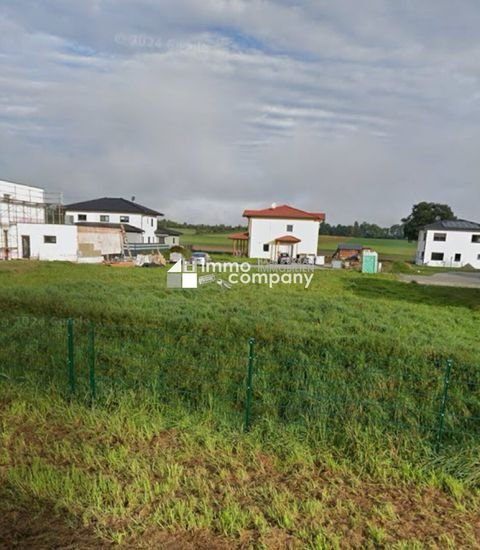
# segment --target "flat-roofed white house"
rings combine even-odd
[[[159,242],[158,236],[156,235],[158,219],[164,215],[152,209],[141,205],[132,201],[121,198],[104,197],[102,198],[74,203],[65,206],[65,220],[67,224],[88,223],[115,224],[124,225],[130,243],[154,244]],[[139,234],[135,229],[143,232]]]
[[[234,243],[234,255],[246,255],[251,258],[266,259],[276,262],[280,254],[287,253],[292,259],[299,255],[317,255],[320,222],[325,221],[325,214],[318,212],[309,212],[287,205],[279,205],[273,204],[270,208],[255,210],[245,210],[242,215],[248,219],[248,231],[234,234],[229,237]]]
[[[475,222],[461,220],[445,220],[437,221],[424,227],[419,233],[416,256],[416,264],[437,267],[449,267],[458,268],[469,265],[480,270],[480,224]]]

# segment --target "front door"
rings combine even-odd
[[[26,259],[30,259],[31,254],[30,247],[30,236],[22,235],[21,240],[22,238],[22,258]]]

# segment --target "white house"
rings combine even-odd
[[[234,242],[234,254],[239,255],[245,254],[252,258],[266,259],[276,261],[281,253],[286,253],[293,258],[300,254],[317,255],[320,222],[325,221],[325,213],[309,212],[286,205],[278,206],[274,204],[269,208],[257,210],[245,210],[242,215],[248,219],[248,231],[229,236]]]
[[[156,235],[160,244],[164,244],[170,246],[180,246],[180,236],[183,234],[180,232],[172,229],[161,227],[156,231]]]
[[[65,210],[65,221],[69,224],[81,223],[85,222],[90,223],[115,224],[126,224],[143,232],[139,236],[136,232],[136,238],[133,237],[134,231],[126,232],[133,234],[128,236],[130,242],[150,243],[152,244],[160,242],[156,234],[157,228],[157,221],[163,214],[134,202],[121,198],[104,197],[102,198],[66,205]]]
[[[480,224],[465,220],[447,220],[435,222],[424,227],[419,233],[416,257],[416,264],[437,267],[461,267],[468,264],[475,268],[480,269]]]

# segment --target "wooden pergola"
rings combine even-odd
[[[248,256],[248,252],[249,232],[240,232],[228,236],[229,239],[233,240],[233,256]]]

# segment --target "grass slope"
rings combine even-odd
[[[393,275],[369,276],[343,272],[317,272],[311,288],[238,286],[227,292],[211,284],[194,291],[170,291],[165,288],[165,269],[122,269],[54,263],[14,262],[0,265],[0,301],[3,313],[0,336],[0,382],[0,546],[48,548],[70,544],[90,548],[121,544],[129,548],[331,548],[340,547],[373,548],[474,547],[480,543],[478,431],[469,426],[468,438],[455,439],[438,454],[420,423],[438,411],[437,391],[443,372],[432,370],[432,356],[451,357],[456,361],[450,402],[461,415],[478,411],[478,323],[480,319],[480,291],[411,285],[398,282]],[[98,387],[103,396],[92,408],[80,398],[65,401],[62,385],[49,386],[40,375],[59,372],[65,381],[65,324],[51,320],[71,316],[98,323],[98,376],[130,382],[111,391]],[[241,433],[247,339],[257,338],[258,362],[254,385],[254,421],[251,433]],[[323,390],[320,402],[332,408],[322,411],[301,398],[305,377]],[[194,390],[203,398],[193,407],[185,400],[160,393],[171,384],[172,389]],[[401,415],[392,417],[385,396],[395,389],[403,407]],[[157,380],[163,376],[154,392],[139,384]],[[10,374],[18,372],[24,377],[19,383],[8,383]],[[410,423],[406,430],[391,423],[394,418]],[[233,404],[232,418],[218,400]],[[351,394],[355,408],[346,401],[332,401]],[[459,426],[448,416],[445,428]],[[80,345],[77,358],[80,368],[84,359]],[[393,385],[399,375],[403,385]]]

